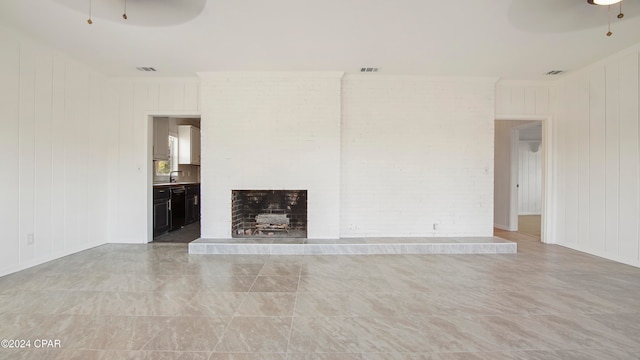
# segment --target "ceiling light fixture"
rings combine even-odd
[[[588,0],[589,5],[590,4],[597,5],[604,5],[602,6],[612,5],[620,2],[623,0]]]
[[[611,31],[611,5],[615,5],[615,4],[619,3],[619,13],[617,16],[618,19],[623,19],[624,15],[622,11],[622,0],[587,0],[588,3],[592,5],[607,6],[608,6],[608,32],[605,34],[609,37],[613,34]]]
[[[92,0],[89,0],[89,17],[87,21],[88,24],[91,25],[93,24],[91,11],[92,9]],[[127,12],[127,0],[124,0],[124,10],[122,16],[123,19],[126,20],[128,19]]]
[[[89,17],[87,21],[87,22],[90,26],[93,22],[91,16],[92,3],[91,0],[89,0]]]

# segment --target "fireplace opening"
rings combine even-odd
[[[232,190],[232,237],[307,237],[307,190]]]

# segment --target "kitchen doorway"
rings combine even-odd
[[[200,238],[200,214],[201,204],[200,181],[200,116],[150,116],[151,157],[149,161],[150,173],[150,200],[151,222],[150,241],[166,243],[187,243]]]

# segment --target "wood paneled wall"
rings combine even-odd
[[[567,77],[558,83],[556,104],[554,112],[557,153],[556,171],[558,222],[557,233],[558,243],[569,247],[634,265],[640,266],[640,184],[639,83],[639,49],[633,49],[623,54],[594,65],[582,71]]]
[[[110,123],[109,134],[110,151],[109,156],[109,243],[146,243],[150,237],[149,229],[151,196],[149,184],[152,178],[150,153],[152,141],[149,116],[182,116],[199,114],[199,81],[196,77],[154,80],[138,79],[127,79],[109,80],[107,87],[108,118]]]
[[[0,242],[0,275],[1,275],[107,242],[106,169],[108,143],[105,135],[108,124],[105,117],[104,90],[105,78],[91,69],[54,52],[28,39],[4,29],[0,33],[0,111],[0,154],[2,165],[2,188],[0,192],[0,228],[4,229]]]

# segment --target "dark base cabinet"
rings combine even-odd
[[[200,220],[200,184],[194,184],[192,185],[170,185],[154,187],[153,192],[153,236],[155,237],[166,233],[170,231],[177,230],[188,224],[196,222]]]
[[[171,207],[170,190],[165,188],[159,188],[153,190],[153,214],[154,218],[153,223],[153,235],[154,237],[168,232],[171,228]]]
[[[185,208],[185,223],[189,224],[200,220],[200,185],[190,185],[186,187]]]
[[[182,228],[186,224],[185,217],[185,203],[186,189],[181,186],[171,188],[171,216],[172,222],[171,227],[171,231],[177,230]]]

